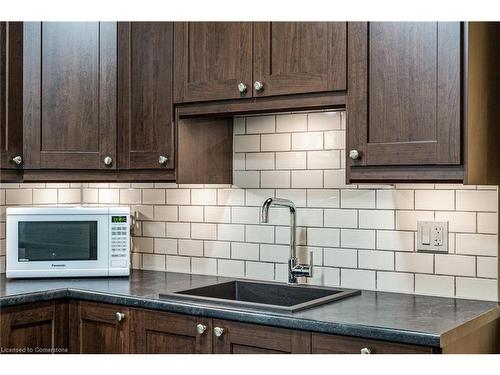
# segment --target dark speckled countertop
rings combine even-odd
[[[439,347],[441,338],[465,323],[500,309],[497,303],[491,302],[380,292],[364,291],[359,295],[310,309],[292,313],[226,307],[217,304],[182,302],[159,298],[159,294],[168,293],[230,280],[221,277],[134,270],[129,278],[78,278],[56,279],[6,279],[4,273],[0,277],[0,307],[61,298],[70,298],[111,303],[157,310],[166,311],[282,327],[392,341],[397,342]]]

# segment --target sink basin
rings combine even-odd
[[[289,312],[295,312],[342,299],[351,296],[361,294],[359,290],[307,286],[305,285],[290,285],[275,283],[269,283],[252,281],[232,280],[234,281],[225,282],[197,288],[186,290],[164,295],[160,294],[160,298],[164,298],[195,302],[221,303],[226,305],[269,310],[275,310]]]

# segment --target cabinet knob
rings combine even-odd
[[[206,325],[199,323],[201,324],[197,324],[196,329],[199,335],[203,334],[206,330]]]
[[[356,160],[358,159],[360,155],[358,151],[354,149],[349,151],[349,156],[352,160]]]
[[[255,90],[258,92],[262,91],[264,87],[264,85],[259,81],[255,81],[254,86]]]
[[[224,329],[220,327],[215,327],[213,331],[215,336],[217,337],[221,337],[223,335],[224,331]]]
[[[22,156],[18,155],[19,156],[12,157],[12,161],[17,165],[21,165],[23,161]]]
[[[159,156],[159,164],[162,165],[166,164],[166,163],[168,160],[168,158],[164,156],[160,155],[162,156]]]
[[[110,165],[112,164],[113,160],[110,156],[106,156],[103,161],[105,165],[109,166]]]
[[[372,352],[370,348],[365,347],[360,350],[360,354],[371,354],[371,352]]]
[[[119,322],[120,322],[125,319],[126,315],[125,314],[120,312],[116,312],[115,315],[116,321]]]
[[[238,85],[238,89],[240,93],[245,93],[247,90],[247,86],[242,82],[241,81]]]

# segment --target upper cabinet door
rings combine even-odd
[[[24,23],[24,106],[25,168],[66,169],[116,169],[116,44],[117,36],[116,23],[84,22],[53,22],[33,23]]]
[[[22,23],[18,22],[0,22],[0,168],[5,169],[21,169],[23,164],[23,155],[22,150],[23,146],[22,133]]]
[[[118,23],[118,44],[119,66],[118,95],[119,121],[120,169],[169,169],[174,168],[172,83],[173,57],[173,22],[135,22],[131,23]]]
[[[348,79],[347,166],[351,171],[358,167],[435,166],[457,166],[462,163],[461,154],[461,23],[401,22],[372,22],[368,23],[349,23],[348,59],[349,67]],[[417,173],[412,179],[419,178]],[[403,176],[408,173],[402,170]]]
[[[188,102],[233,99],[252,96],[252,23],[244,22],[190,22],[175,24],[174,41],[175,46],[174,67],[174,77],[175,81],[174,102]]]
[[[254,24],[254,96],[264,96],[345,90],[346,86],[346,23],[324,22],[262,22]],[[258,82],[262,85],[259,90]]]

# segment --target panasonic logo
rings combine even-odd
[[[51,267],[66,267],[66,265],[64,264],[51,264]]]

